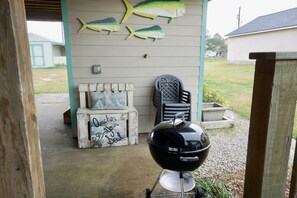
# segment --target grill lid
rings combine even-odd
[[[192,171],[198,168],[205,160],[207,158],[210,146],[210,142],[208,137],[201,127],[197,125],[190,122],[185,121],[175,118],[179,115],[176,115],[173,121],[166,122],[162,122],[154,127],[147,139],[151,155],[156,162],[164,169],[172,170],[177,171]]]
[[[210,144],[208,136],[201,127],[197,125],[190,122],[184,121],[180,119],[175,119],[172,121],[162,122],[155,126],[148,138],[148,143],[158,148],[158,149],[172,153],[182,153],[201,152],[209,148]]]

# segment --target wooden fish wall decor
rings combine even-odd
[[[151,26],[153,27],[139,29],[134,31],[133,29],[127,26],[126,26],[129,31],[130,31],[130,35],[125,39],[128,39],[134,36],[138,37],[139,38],[145,39],[149,38],[153,38],[155,42],[156,39],[161,39],[165,37],[165,35],[161,27],[157,25],[154,26]]]
[[[135,6],[134,7],[127,1],[129,0],[123,0],[124,3],[126,7],[126,12],[121,22],[122,23],[123,23],[128,20],[129,17],[133,14],[144,17],[152,19],[154,19],[159,16],[161,17],[165,17],[169,18],[168,23],[170,23],[176,18],[183,16],[185,13],[185,4],[179,0],[147,0],[139,3]]]
[[[179,0],[146,0],[137,4],[133,7],[127,0],[123,0],[126,7],[126,12],[121,22],[122,23],[126,22],[131,15],[134,14],[143,17],[154,19],[159,16],[169,18],[168,23],[170,23],[176,18],[183,16],[185,13],[185,4]],[[110,17],[105,19],[87,22],[79,18],[77,18],[80,22],[82,26],[78,32],[85,31],[83,30],[88,29],[99,32],[103,30],[109,31],[109,33],[120,30],[120,23],[115,20],[117,19]],[[156,25],[151,27],[134,30],[130,27],[126,26],[130,33],[126,39],[126,40],[134,36],[139,38],[146,39],[151,38],[155,40],[157,39],[161,39],[165,37],[165,35],[162,29],[159,25]]]
[[[102,20],[98,20],[94,21],[86,22],[83,20],[79,18],[77,19],[81,22],[82,26],[78,32],[80,32],[88,28],[89,29],[94,31],[98,31],[99,32],[103,30],[109,31],[109,34],[114,31],[118,31],[120,30],[120,26],[118,22],[112,17],[110,17]]]

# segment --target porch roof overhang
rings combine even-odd
[[[25,7],[27,20],[38,21],[62,21],[61,2],[61,0],[25,0]]]
[[[61,1],[62,0],[25,0],[25,4],[26,14],[27,20],[38,21],[62,21]],[[212,0],[207,0],[210,1]]]

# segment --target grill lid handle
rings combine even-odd
[[[180,113],[176,113],[174,116],[174,120],[178,118],[184,118],[185,114],[184,112],[178,112]]]
[[[180,113],[176,113],[174,116],[173,123],[173,129],[176,125],[175,124],[175,120],[178,118],[182,118],[182,122],[184,122],[185,118],[184,120],[185,113],[183,112],[178,112]]]
[[[179,160],[183,162],[195,162],[199,160],[199,157],[198,156],[192,157],[186,157],[180,156]]]

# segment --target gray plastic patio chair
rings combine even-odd
[[[181,112],[185,113],[184,119],[187,121],[191,121],[191,92],[184,90],[182,81],[177,77],[169,74],[165,74],[158,77],[155,81],[154,93],[153,98],[153,104],[157,109],[155,121],[155,125],[163,121],[173,120],[175,114]]]

